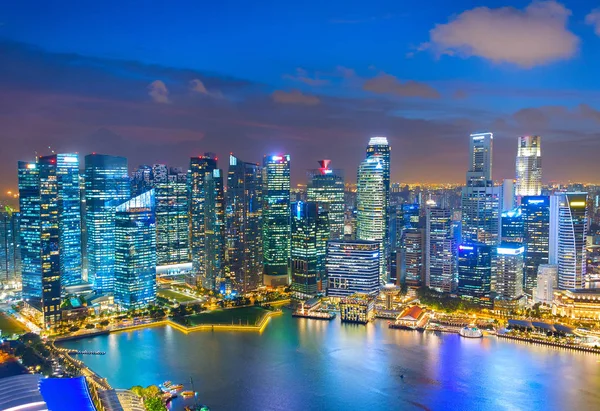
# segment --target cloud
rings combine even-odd
[[[319,78],[318,73],[314,78],[309,76],[307,71],[301,68],[297,68],[296,73],[292,75],[288,74],[284,74],[283,78],[298,82],[301,82],[308,85],[313,86],[317,86],[324,85],[330,82],[326,79]]]
[[[339,73],[342,77],[346,78],[350,78],[355,76],[356,74],[355,70],[353,69],[342,66],[337,66],[336,69],[337,73]]]
[[[295,89],[288,92],[281,90],[277,90],[271,94],[274,101],[278,103],[289,104],[314,105],[320,104],[320,99],[316,96],[304,94],[299,90]]]
[[[169,104],[170,102],[169,96],[169,92],[164,82],[160,80],[154,80],[148,87],[148,93],[154,102],[164,104]]]
[[[379,94],[388,94],[405,97],[436,98],[440,97],[439,93],[432,87],[426,84],[410,80],[403,83],[397,77],[382,72],[377,76],[366,80],[363,84],[363,90]]]
[[[455,55],[466,58],[476,56],[488,59],[495,63],[510,63],[526,69],[556,61],[568,59],[575,55],[578,49],[579,38],[567,29],[566,25],[571,11],[556,1],[535,1],[523,10],[507,7],[497,8],[479,7],[463,12],[447,23],[436,25],[430,32],[430,42],[422,44],[421,48],[429,48],[439,55]],[[587,17],[594,22],[596,17]]]
[[[467,91],[459,89],[454,92],[452,96],[455,99],[464,99],[468,97]]]
[[[208,92],[205,86],[201,80],[197,79],[194,79],[190,81],[190,90],[202,94],[208,94]]]
[[[596,34],[600,36],[600,8],[597,8],[593,10],[586,16],[585,20],[586,24],[594,26],[595,32]]]

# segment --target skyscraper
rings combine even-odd
[[[451,209],[435,207],[427,207],[426,214],[426,244],[425,248],[426,264],[426,285],[440,292],[453,292],[456,288],[457,282],[456,259],[456,246],[452,229]]]
[[[329,234],[328,213],[318,202],[303,202],[292,203],[291,212],[291,272],[292,278],[291,289],[299,298],[306,298],[314,296],[322,289],[321,283],[325,276],[325,265],[326,245]]]
[[[290,155],[285,155],[264,156],[263,165],[263,175],[262,179],[263,187],[263,214],[262,219],[263,227],[262,231],[263,241],[263,283],[268,286],[277,286],[289,284],[290,234]]]
[[[458,294],[463,298],[468,299],[481,306],[488,307],[492,307],[492,250],[490,246],[483,244],[461,244],[458,248]]]
[[[330,160],[319,160],[320,168],[309,171],[309,178],[307,188],[307,201],[312,202],[318,202],[328,212],[330,229],[329,239],[339,239],[343,237],[344,221],[344,176],[342,170],[332,169],[329,168]]]
[[[10,207],[6,206],[4,210],[0,210],[0,284],[14,284],[21,281],[21,265],[19,227],[20,219],[20,214]]]
[[[524,288],[528,294],[532,294],[537,282],[538,266],[548,264],[549,258],[550,214],[550,200],[548,196],[525,196],[521,200],[524,234],[525,256]]]
[[[146,192],[135,197],[117,206],[115,210],[115,262],[114,267],[115,271],[114,292],[115,303],[122,309],[136,309],[145,307],[156,300],[156,244],[155,205],[154,190],[150,189]]]
[[[376,295],[379,291],[379,265],[380,261],[379,254],[379,242],[356,240],[350,240],[346,241],[338,240],[332,240],[327,243],[326,264],[327,277],[328,281],[327,295],[331,297],[348,297],[356,293],[362,293],[372,295]]]
[[[384,158],[381,154],[375,153],[363,160],[360,165],[358,170],[357,185],[357,223],[356,238],[360,240],[371,241],[377,241],[380,245],[380,278],[383,283],[387,282],[388,272],[387,256],[388,234],[388,219],[387,212],[388,204],[386,200],[385,178],[385,169],[386,167]]]
[[[203,287],[211,289],[219,289],[220,281],[224,279],[225,261],[225,213],[224,192],[223,177],[222,170],[217,168],[205,176],[204,186],[205,186],[205,249],[206,263],[205,274],[203,278]]]
[[[497,248],[496,293],[497,297],[507,300],[511,300],[519,297],[523,295],[523,279],[524,257],[524,246],[519,243],[507,243]]]
[[[114,292],[115,231],[115,207],[130,198],[130,189],[127,166],[127,159],[123,157],[95,154],[85,156],[85,186],[87,249],[88,271],[88,282],[92,283],[94,290],[99,293]]]
[[[586,240],[588,224],[587,205],[587,192],[562,192],[553,194],[550,198],[550,234],[549,263],[558,265],[558,288],[563,290],[570,289],[583,288],[586,280],[587,261]]]
[[[509,211],[502,212],[501,217],[501,244],[516,243],[522,244],[524,240],[524,225],[523,214],[521,208],[517,208]]]
[[[227,181],[226,219],[227,223],[227,267],[236,287],[244,293],[252,290],[258,287],[262,281],[262,239],[261,235],[262,213],[262,170],[258,164],[240,161],[236,156],[230,155],[229,167]]]
[[[420,228],[409,228],[404,231],[402,238],[402,245],[400,249],[400,281],[404,283],[409,287],[414,288],[418,288],[425,285],[425,241],[424,230]]]
[[[520,197],[523,196],[539,196],[541,193],[541,179],[542,169],[541,146],[541,136],[521,136],[518,140],[518,150],[516,162],[516,195]]]

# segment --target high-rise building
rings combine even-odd
[[[205,246],[206,265],[205,274],[203,278],[203,287],[210,289],[217,289],[224,278],[225,266],[225,210],[223,176],[222,170],[217,168],[206,175],[204,183],[205,189]]]
[[[357,186],[357,223],[356,238],[360,240],[379,242],[381,251],[380,256],[380,277],[382,282],[387,282],[388,265],[387,261],[388,239],[388,218],[387,214],[388,204],[386,199],[385,178],[385,161],[383,156],[379,154],[373,154],[362,161],[358,169]]]
[[[548,264],[549,252],[550,218],[550,200],[548,196],[526,196],[521,198],[521,205],[524,233],[525,256],[524,287],[526,293],[531,294],[537,284],[538,266]]]
[[[263,267],[261,227],[262,221],[262,170],[258,164],[240,161],[236,156],[230,155],[227,183],[226,219],[227,223],[227,265],[229,274],[233,280],[236,287],[244,293],[252,290],[258,287],[262,281],[262,271]]]
[[[307,188],[307,201],[312,202],[318,202],[328,212],[330,229],[329,239],[339,239],[343,238],[344,221],[344,176],[342,170],[332,169],[329,168],[330,160],[319,160],[320,168],[309,171],[309,178]]]
[[[516,195],[520,197],[525,196],[540,196],[542,187],[541,182],[542,167],[541,148],[541,136],[521,136],[518,140],[518,150],[516,162]]]
[[[501,244],[515,243],[522,244],[524,240],[524,223],[523,214],[521,208],[517,208],[509,211],[502,212],[501,217]]]
[[[549,263],[558,265],[558,288],[562,290],[583,288],[586,280],[587,261],[586,240],[588,225],[587,202],[587,192],[560,192],[550,196],[550,234]]]
[[[114,292],[115,233],[115,207],[130,198],[130,188],[126,158],[108,155],[90,154],[85,157],[85,194],[87,245],[88,281],[92,284],[95,291],[99,293]]]
[[[497,248],[496,294],[498,298],[509,300],[515,299],[523,295],[523,281],[524,253],[525,249],[523,245],[519,243],[506,243]]]
[[[6,206],[4,210],[0,210],[0,284],[11,284],[14,286],[16,282],[21,282],[21,264],[19,228],[20,218],[20,214],[10,207]]]
[[[409,287],[414,288],[418,288],[425,285],[425,234],[423,229],[419,228],[407,228],[403,234],[402,239],[402,245],[400,249],[400,282],[405,284]]]
[[[155,302],[156,296],[156,240],[157,236],[155,220],[155,205],[154,190],[150,190],[131,199],[117,206],[115,210],[115,268],[114,295],[115,303],[122,309],[135,309],[142,308]]]
[[[131,197],[137,196],[147,191],[153,187],[153,179],[154,181],[153,172],[153,167],[148,165],[141,165],[131,173],[130,183],[131,187]]]
[[[556,265],[540,264],[538,268],[534,298],[535,303],[539,302],[547,304],[552,304],[554,297],[554,290],[556,286],[558,274],[558,268]]]
[[[453,292],[456,288],[457,282],[456,259],[456,246],[453,234],[451,218],[452,214],[450,209],[437,207],[427,207],[426,212],[426,220],[425,271],[426,285],[440,292]]]
[[[329,234],[328,213],[318,202],[296,202],[291,205],[291,274],[292,278],[291,289],[298,297],[303,298],[315,296],[322,288],[322,282],[325,276],[325,266],[326,246]]]
[[[289,285],[290,237],[291,233],[290,220],[290,155],[279,155],[265,156],[263,161],[262,178],[263,188],[262,227],[263,249],[263,283],[268,286]]]
[[[491,246],[484,244],[469,243],[459,245],[458,250],[458,293],[460,297],[470,300],[479,305],[485,307],[492,307],[492,253]]]
[[[368,294],[372,296],[376,295],[379,291],[379,265],[380,263],[379,252],[380,243],[372,241],[354,240],[343,241],[339,240],[332,240],[327,243],[326,266],[328,284],[327,291],[327,295],[331,297],[348,297],[356,293]]]

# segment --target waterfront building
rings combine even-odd
[[[88,282],[92,283],[95,291],[100,294],[114,292],[115,232],[114,222],[115,214],[115,207],[130,198],[130,189],[127,164],[127,159],[123,157],[97,154],[90,154],[85,157],[85,223],[87,239]]]
[[[262,218],[262,169],[257,163],[244,162],[230,154],[227,182],[226,219],[227,243],[227,269],[237,289],[244,293],[255,289],[261,284],[263,263],[261,230]]]
[[[583,288],[586,280],[587,257],[586,240],[588,225],[587,202],[587,192],[560,192],[550,196],[550,230],[549,263],[558,265],[558,288],[562,290]]]
[[[150,189],[146,192],[135,197],[117,206],[115,210],[115,261],[114,268],[115,272],[114,295],[115,303],[122,309],[126,310],[143,308],[155,302],[156,296],[156,238],[155,205],[154,190]]]
[[[458,245],[458,293],[460,297],[470,300],[483,307],[492,308],[492,251],[490,245],[476,243]]]
[[[289,284],[290,234],[290,155],[279,155],[265,156],[263,162],[262,176],[263,190],[262,224],[263,254],[263,281],[266,286],[281,286]]]
[[[518,140],[518,150],[516,162],[516,194],[518,197],[529,196],[540,196],[542,185],[541,182],[542,169],[541,146],[541,136],[521,136]]]
[[[524,288],[526,293],[531,294],[537,284],[538,266],[548,264],[549,252],[550,218],[550,198],[547,196],[526,196],[521,198],[521,205],[524,234],[525,255]]]
[[[329,239],[342,239],[344,227],[344,213],[345,209],[344,200],[344,175],[342,170],[334,169],[329,169],[330,160],[319,160],[319,169],[310,170],[308,174],[309,178],[307,188],[307,202],[318,202],[328,213],[330,232]]]
[[[534,302],[538,303],[539,302],[546,304],[552,304],[554,297],[554,291],[556,287],[558,273],[558,269],[557,265],[539,264],[534,297]]]
[[[360,240],[371,241],[377,241],[380,245],[380,278],[382,283],[387,282],[388,270],[388,261],[387,257],[388,243],[388,218],[387,213],[388,205],[386,197],[385,180],[385,161],[383,156],[378,154],[374,154],[362,161],[358,169],[357,208],[357,221],[356,238]]]
[[[402,239],[402,245],[400,249],[400,283],[405,284],[410,288],[418,288],[425,285],[425,233],[423,229],[419,228],[409,228],[404,231]]]
[[[291,272],[292,278],[291,289],[297,297],[303,299],[312,297],[322,290],[322,282],[325,277],[325,263],[327,239],[329,235],[328,212],[317,202],[300,202],[292,203],[291,212]]]
[[[425,253],[425,285],[438,291],[443,292],[453,292],[456,288],[457,279],[456,264],[456,246],[453,235],[451,213],[450,209],[431,206],[426,208]]]
[[[10,207],[6,206],[4,210],[0,210],[0,284],[15,287],[17,282],[21,282],[21,264],[19,228],[20,218],[20,214]]]
[[[512,210],[502,212],[501,217],[501,244],[515,243],[522,244],[524,240],[524,225],[523,214],[521,208],[517,208]]]
[[[497,248],[496,294],[497,298],[508,300],[513,300],[523,296],[523,281],[524,253],[525,249],[523,245],[519,243],[504,243]]]
[[[357,293],[347,297],[345,297],[340,300],[340,317],[342,322],[365,324],[369,322],[374,316],[374,300],[373,295]]]
[[[376,296],[379,291],[379,284],[380,242],[357,240],[332,240],[327,243],[326,264],[326,272],[328,284],[327,289],[327,296],[334,297],[346,297],[356,293],[362,293]]]
[[[593,288],[591,289],[572,289],[559,291],[555,293],[555,299],[552,310],[553,315],[564,315],[570,318],[577,319],[583,319],[600,320],[600,289]]]

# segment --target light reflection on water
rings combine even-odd
[[[365,326],[315,320],[299,319],[286,315],[274,318],[263,333],[201,332],[185,335],[169,327],[147,329],[63,343],[65,347],[108,352],[105,356],[79,356],[94,370],[118,388],[154,384],[167,380],[187,384],[192,376],[201,401],[215,410],[286,410],[309,409],[337,410],[354,409],[472,409],[476,410],[561,409],[600,409],[600,357],[591,354],[568,351],[487,337],[480,339],[464,339],[454,334],[424,333],[387,329],[387,321],[379,321]],[[184,408],[181,401],[173,403],[176,410]]]

